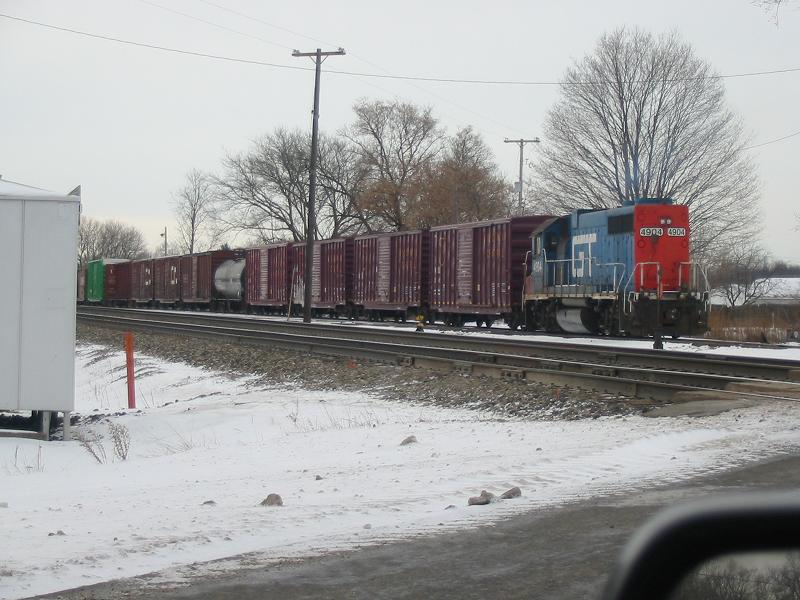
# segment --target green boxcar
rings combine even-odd
[[[104,299],[105,267],[105,263],[104,259],[98,259],[93,261],[88,262],[86,270],[85,295],[86,302],[97,303],[102,303]]]

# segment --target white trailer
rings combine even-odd
[[[64,412],[65,439],[68,435],[69,413],[74,410],[74,374],[78,231],[80,207],[79,187],[70,195],[60,194],[0,179],[0,288],[2,292],[2,307],[0,311],[0,410],[43,411],[43,432],[46,437],[51,412]]]

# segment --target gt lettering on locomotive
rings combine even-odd
[[[597,237],[596,233],[576,235],[572,239],[572,275],[575,277],[584,277],[586,270],[589,277],[592,273],[592,244],[597,241]],[[586,253],[582,250],[575,250],[583,246],[587,246]],[[586,263],[588,263],[588,269],[584,268]]]

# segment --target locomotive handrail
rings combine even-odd
[[[710,287],[705,269],[700,264],[695,261],[687,261],[685,262],[680,262],[679,267],[678,288],[682,290],[682,277],[683,271],[682,266],[687,265],[690,275],[687,279],[691,278],[692,281],[688,282],[690,286],[690,291],[695,290],[699,291],[697,284],[697,271],[699,270],[705,284],[705,289],[701,290],[704,294],[710,291]],[[695,266],[697,270],[693,270]]]
[[[656,288],[657,296],[660,300],[662,292],[661,269],[661,264],[653,261],[636,263],[626,283],[623,293],[625,300],[625,314],[630,314],[632,302],[632,298],[635,293],[635,291],[628,292],[628,289],[636,273],[638,268],[640,272],[640,288],[644,286],[644,268],[639,269],[645,266],[652,265],[656,265],[656,273],[657,283]]]
[[[544,254],[544,268],[542,272],[542,288],[561,286],[568,286],[583,287],[585,291],[588,287],[591,291],[617,293],[625,277],[626,271],[626,265],[621,262],[599,263],[593,256],[577,260],[573,258],[549,260]],[[605,274],[609,268],[613,268],[609,289],[603,277],[595,275],[598,271]],[[581,276],[571,275],[571,271],[575,266],[577,261],[583,267]],[[549,265],[552,265],[552,276],[548,282],[548,275],[550,271]],[[569,269],[566,276],[564,276],[565,267]],[[618,267],[621,268],[617,278]],[[591,275],[586,275],[587,271]]]

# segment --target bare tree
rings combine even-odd
[[[399,231],[407,228],[409,217],[419,199],[418,191],[419,179],[441,151],[441,143],[444,135],[430,109],[398,101],[373,101],[361,100],[354,105],[355,121],[343,134],[355,145],[365,177],[364,186],[360,204],[366,213],[374,216],[379,226]]]
[[[418,193],[421,201],[417,203],[409,224],[416,227],[426,227],[450,223],[467,222],[501,217],[509,214],[511,189],[500,173],[491,151],[481,136],[470,127],[466,127],[447,139],[445,150],[441,158],[430,165],[419,180]]]
[[[709,280],[711,287],[723,298],[729,307],[749,305],[770,294],[776,288],[776,282],[771,277],[770,257],[766,250],[756,241],[746,242],[741,241],[727,247],[712,264]]]
[[[215,204],[214,187],[211,178],[194,168],[187,174],[185,185],[173,195],[173,206],[176,218],[178,242],[177,247],[179,253],[193,253],[207,250],[216,245],[219,236],[214,226]]]
[[[148,250],[143,234],[136,228],[115,220],[102,221],[82,216],[79,231],[79,260],[81,265],[85,265],[89,261],[101,258],[112,258],[135,259],[147,256]]]
[[[762,8],[767,12],[771,14],[776,26],[779,24],[779,13],[781,8],[784,7],[797,4],[796,0],[752,0],[753,4]]]
[[[318,215],[317,233],[326,233],[328,237],[334,238],[372,230],[368,215],[362,209],[359,202],[366,173],[354,147],[341,137],[320,136],[319,147],[317,189],[317,195],[322,209]]]
[[[689,206],[695,253],[707,251],[725,240],[752,230],[757,220],[757,203],[760,187],[753,163],[743,150],[746,144],[740,120],[726,107],[722,82],[707,63],[695,56],[690,46],[673,34],[656,38],[644,32],[622,28],[602,37],[594,53],[568,68],[561,85],[561,98],[548,113],[541,159],[536,168],[536,197],[544,210],[564,212],[577,208],[609,208],[628,200],[645,197],[671,198]]]
[[[225,174],[216,180],[222,212],[220,216],[229,229],[256,239],[263,243],[288,238],[297,241],[305,239],[309,185],[310,135],[300,130],[290,131],[282,128],[256,141],[249,152],[227,157],[224,162]],[[361,213],[355,205],[359,187],[359,178],[353,151],[340,140],[320,136],[319,175],[318,179],[316,236],[321,239],[357,232],[362,226]]]

